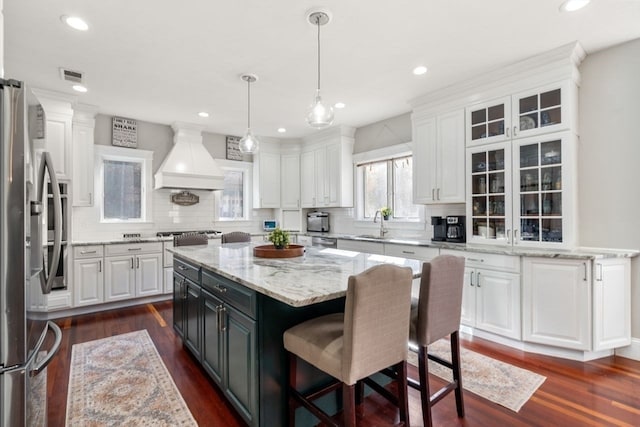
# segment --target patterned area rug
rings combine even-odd
[[[66,426],[198,426],[161,359],[146,330],[142,330],[93,341],[73,345],[67,405]]]
[[[462,380],[463,388],[475,394],[516,412],[521,408],[544,381],[546,377],[535,373],[482,355],[461,347]],[[438,341],[429,346],[429,352],[450,361],[451,357],[449,339],[445,338]],[[448,381],[452,381],[451,370],[429,360],[429,372]],[[417,353],[409,351],[408,363],[418,367]]]

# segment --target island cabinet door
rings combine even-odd
[[[202,363],[205,369],[215,382],[222,387],[223,386],[224,342],[224,337],[222,329],[222,316],[224,306],[223,302],[204,289],[202,292],[203,300],[203,333],[202,356]]]
[[[173,274],[173,316],[174,328],[180,337],[184,338],[184,304],[186,285],[186,281],[185,277],[175,272]]]
[[[224,392],[234,406],[249,425],[254,426],[258,425],[258,402],[257,387],[258,383],[257,358],[257,341],[256,322],[228,304],[223,309],[223,329],[225,337],[225,377]]]
[[[186,282],[186,298],[184,307],[185,311],[184,338],[184,342],[198,360],[200,360],[201,340],[201,287],[197,284],[187,279]]]

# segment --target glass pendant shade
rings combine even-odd
[[[250,129],[248,129],[245,135],[239,142],[239,149],[242,153],[249,154],[257,152],[259,144],[259,140],[253,135]]]
[[[307,123],[312,127],[319,129],[327,127],[331,125],[334,119],[334,112],[332,106],[326,106],[322,101],[319,90],[317,90],[315,96],[314,101],[309,110],[307,117]]]

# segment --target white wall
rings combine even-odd
[[[580,91],[580,138],[578,178],[579,186],[579,238],[582,246],[640,249],[640,70],[640,39],[588,55],[581,67],[582,84]],[[637,256],[632,262],[632,336],[640,338],[640,260]]]
[[[4,24],[4,19],[3,0],[0,0],[0,78],[4,78],[4,28],[3,30]]]

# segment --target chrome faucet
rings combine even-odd
[[[379,234],[380,238],[384,238],[384,236],[388,231],[384,226],[384,217],[379,209],[375,213],[373,221],[375,223],[377,223],[377,218],[380,213],[380,230]]]

